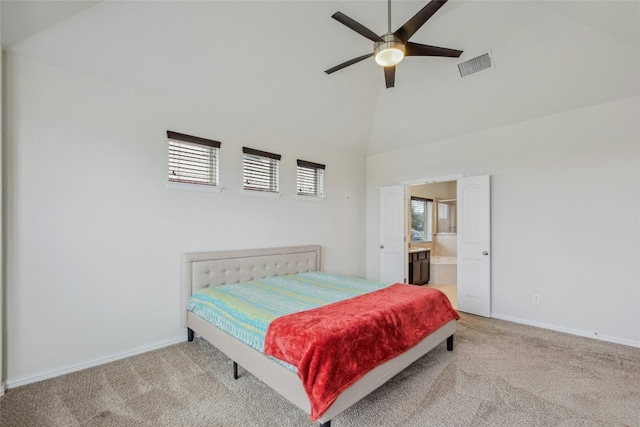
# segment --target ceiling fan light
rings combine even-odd
[[[376,63],[383,67],[394,66],[401,62],[405,55],[405,45],[396,37],[391,32],[381,37],[385,41],[375,43],[374,49],[375,59]]]
[[[402,50],[395,48],[389,48],[380,51],[375,55],[375,60],[379,65],[384,66],[394,66],[401,62],[404,57],[404,53]]]

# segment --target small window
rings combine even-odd
[[[246,190],[279,193],[279,164],[281,155],[271,153],[243,147],[243,189]]]
[[[457,229],[457,221],[456,217],[457,206],[456,199],[443,199],[436,202],[437,219],[436,224],[437,226],[436,233],[456,233]]]
[[[316,197],[323,197],[323,186],[325,165],[310,162],[298,159],[297,162],[297,195]]]
[[[218,186],[218,170],[220,142],[170,131],[167,131],[167,136],[169,140],[169,169],[168,178],[169,182],[210,186]]]
[[[432,213],[433,201],[434,200],[416,197],[411,197],[410,203],[411,213],[411,243],[423,243],[432,242]]]

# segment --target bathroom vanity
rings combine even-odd
[[[409,249],[408,259],[409,261],[408,276],[408,283],[418,285],[428,284],[430,277],[430,249],[426,248],[419,248],[415,247]]]

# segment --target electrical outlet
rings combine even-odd
[[[535,304],[540,304],[540,295],[538,294],[533,294],[532,299],[532,303]]]

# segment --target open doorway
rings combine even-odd
[[[406,223],[408,227],[406,231],[408,246],[408,274],[409,282],[440,289],[447,295],[453,306],[457,308],[457,190],[457,180],[407,185],[405,189],[407,204],[405,211],[407,215]]]
[[[432,242],[415,242],[410,246],[412,230],[410,223],[408,190],[413,186],[452,181],[456,182],[456,254],[455,260],[456,272],[455,298],[457,310],[485,317],[491,317],[491,257],[490,204],[491,196],[489,175],[478,175],[467,177],[449,176],[445,179],[439,178],[408,182],[401,185],[384,186],[380,188],[380,281],[390,283],[409,282],[409,265],[416,255],[408,252],[418,243],[429,244],[436,253]],[[425,266],[426,248],[417,257],[420,262],[419,277],[423,280],[422,267]]]

